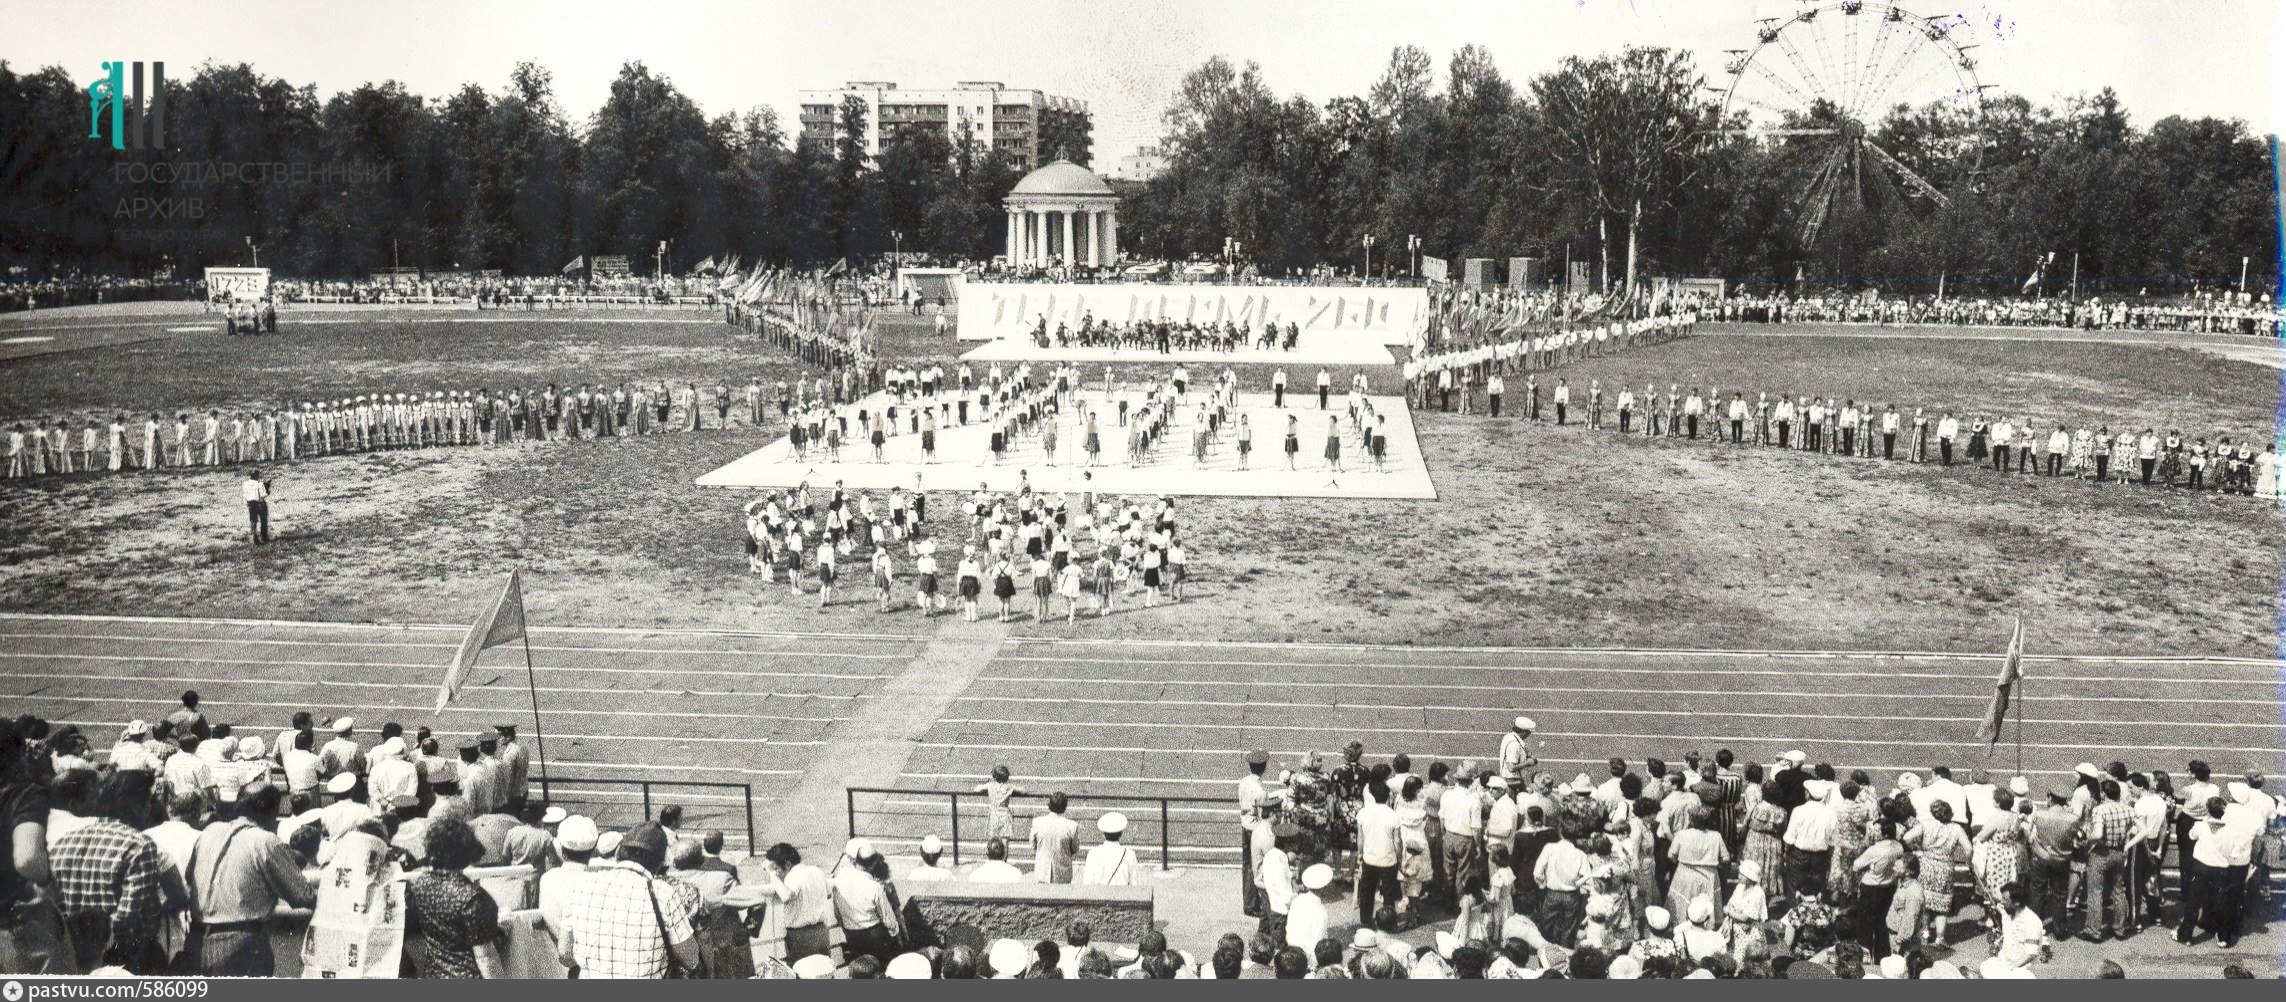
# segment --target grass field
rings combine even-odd
[[[1996,647],[2019,615],[2035,645],[2053,650],[2272,654],[2281,528],[2275,512],[2247,499],[2097,488],[2081,483],[1628,438],[1515,420],[1423,413],[1417,422],[1440,503],[1205,499],[1183,503],[1196,585],[1188,603],[1078,625],[1022,625],[1045,635],[1478,644],[1974,650]],[[54,479],[0,493],[0,606],[45,611],[214,614],[406,621],[450,619],[480,600],[491,572],[525,566],[536,620],[599,625],[918,631],[917,616],[882,617],[856,603],[821,612],[743,573],[732,496],[691,487],[692,478],[765,443],[775,430],[738,430],[623,441],[332,458],[277,471],[279,547],[242,547],[233,470]],[[454,324],[384,321],[260,339],[184,338],[0,363],[8,409],[58,410],[123,392],[179,402],[414,379],[446,385],[656,376],[709,379],[792,371],[778,353],[712,325],[641,322]],[[2256,429],[2276,407],[2276,372],[2191,352],[2060,343],[1817,339],[1792,329],[1787,339],[1710,334],[1573,367],[1567,378],[1698,383],[1990,408],[2089,422],[2143,414],[2162,427]],[[950,356],[924,324],[900,319],[885,335],[898,356]]]

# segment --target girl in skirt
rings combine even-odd
[[[1146,547],[1142,555],[1143,581],[1146,608],[1154,608],[1157,603],[1164,578],[1163,569],[1163,554],[1155,547]]]
[[[1298,442],[1298,417],[1288,414],[1288,424],[1284,444],[1284,450],[1289,471],[1297,470]]]
[[[1067,624],[1076,623],[1076,617],[1081,595],[1081,569],[1076,562],[1063,562],[1058,572],[1057,591],[1067,604]]]
[[[1050,561],[1043,556],[1034,556],[1030,565],[1032,589],[1036,605],[1035,622],[1043,622],[1048,619],[1050,602],[1054,587],[1054,568]]]
[[[1101,439],[1095,414],[1091,411],[1087,415],[1085,422],[1084,441],[1084,448],[1087,455],[1086,465],[1091,468],[1097,465],[1101,450]]]
[[[1370,454],[1376,472],[1386,473],[1385,456],[1387,443],[1385,417],[1376,415],[1375,424],[1370,434]]]
[[[993,568],[993,591],[998,603],[999,621],[1004,623],[1009,621],[1011,613],[1011,602],[1016,593],[1014,578],[1014,569],[1009,560],[1004,557],[996,562]]]
[[[975,557],[973,547],[964,547],[963,554],[957,570],[959,594],[966,622],[976,622],[978,614],[977,605],[981,590],[981,567]]]
[[[818,579],[820,583],[820,609],[830,605],[836,574],[835,560],[837,556],[834,544],[829,541],[819,543],[816,559]]]
[[[789,520],[783,550],[786,556],[785,562],[790,591],[793,595],[800,595],[799,580],[800,567],[805,540],[799,523]]]
[[[1329,425],[1324,452],[1324,457],[1327,470],[1337,473],[1341,471],[1340,457],[1341,447],[1339,428],[1339,416],[1329,418]]]
[[[934,463],[936,456],[937,417],[934,411],[924,411],[921,416],[920,435],[925,464]]]
[[[874,586],[878,597],[879,611],[885,613],[890,611],[890,592],[894,571],[893,561],[885,546],[877,543],[874,549],[871,565]]]
[[[1090,569],[1090,584],[1095,594],[1095,614],[1100,618],[1109,614],[1113,607],[1116,595],[1114,566],[1108,549],[1099,548],[1097,557]]]
[[[885,439],[885,417],[878,413],[873,416],[870,434],[870,441],[873,459],[876,463],[885,461],[884,449]]]
[[[916,562],[918,579],[916,597],[916,604],[923,618],[927,618],[942,605],[938,594],[937,563],[932,553],[923,553]]]
[[[789,439],[795,459],[800,462],[806,458],[807,439],[804,424],[797,421],[789,429]]]

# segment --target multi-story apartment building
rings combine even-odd
[[[866,103],[864,147],[869,156],[877,156],[898,134],[915,129],[934,130],[951,143],[964,134],[1005,154],[1026,170],[1060,159],[1088,164],[1091,126],[1086,102],[1033,90],[1012,89],[993,81],[964,81],[942,90],[903,90],[894,82],[852,81],[837,89],[803,90],[800,95],[801,138],[829,142],[841,139],[841,105],[849,97]]]

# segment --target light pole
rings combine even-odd
[[[1408,278],[1418,278],[1419,250],[1421,246],[1421,241],[1417,234],[1408,236]]]
[[[245,237],[245,242],[250,254],[251,267],[259,267],[259,262],[258,258],[259,246],[253,241],[251,235]]]
[[[895,279],[901,255],[901,231],[892,230],[893,250],[891,265],[891,279]]]
[[[663,259],[668,247],[668,241],[663,239],[657,245],[655,261],[655,279],[663,281],[664,277]]]
[[[1371,281],[1371,250],[1375,240],[1372,234],[1366,234],[1362,240],[1364,260],[1364,265],[1361,275],[1361,284]]]

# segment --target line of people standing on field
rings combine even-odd
[[[1995,472],[2150,485],[2270,498],[2279,497],[2286,470],[2278,461],[2275,442],[2248,435],[2185,438],[2178,430],[2080,425],[2076,430],[2059,423],[2044,427],[2029,417],[1971,415],[1965,420],[1953,411],[1915,407],[1908,416],[1893,404],[1759,392],[1750,400],[1734,389],[1725,397],[1718,388],[1645,385],[1640,395],[1626,385],[1609,394],[1597,378],[1581,391],[1559,376],[1550,387],[1526,373],[1521,390],[1522,416],[1536,422],[1550,416],[1559,426],[1578,421],[1593,429],[1605,428],[1607,411],[1620,433],[1780,448],[1850,457],[1951,465],[1957,461],[1990,466]],[[1507,385],[1496,371],[1486,385],[1491,416],[1501,416]]]
[[[767,390],[755,378],[740,389],[721,382],[708,389],[694,382],[651,381],[508,390],[500,394],[488,389],[360,394],[333,400],[306,400],[278,407],[177,412],[171,421],[162,413],[46,418],[12,424],[6,438],[6,476],[10,479],[72,473],[117,472],[300,459],[342,453],[633,436],[765,424]],[[774,398],[782,415],[797,401],[842,398],[836,387],[822,376],[777,382]]]

